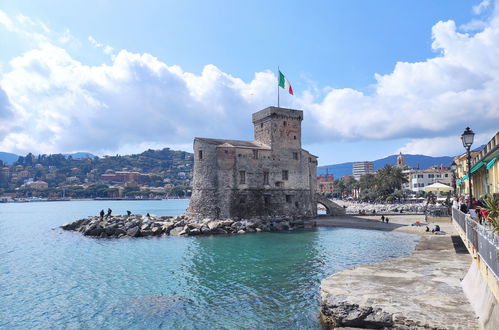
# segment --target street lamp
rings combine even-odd
[[[469,203],[468,208],[471,209],[472,205],[472,194],[471,173],[471,157],[470,148],[473,143],[475,133],[468,127],[467,127],[461,136],[462,143],[465,148],[467,152],[467,158],[468,174],[469,196]]]
[[[456,173],[457,165],[454,160],[450,166],[452,173],[452,183],[454,192],[454,196],[457,196],[456,178]]]

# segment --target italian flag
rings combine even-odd
[[[289,94],[294,95],[292,87],[289,82],[285,77],[279,69],[279,87],[280,87],[287,90]]]

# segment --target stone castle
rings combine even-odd
[[[304,111],[274,107],[269,107],[253,114],[252,119],[254,127],[254,141],[247,141],[203,138],[195,137],[194,142],[194,166],[192,195],[187,213],[189,217],[222,219],[227,218],[243,218],[269,216],[312,217],[317,215],[316,178],[317,157],[301,148],[301,125]]]

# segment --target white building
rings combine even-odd
[[[403,189],[407,189],[417,193],[421,191],[424,191],[424,187],[438,182],[452,187],[452,176],[451,171],[448,167],[442,166],[435,166],[425,170],[411,170],[407,171],[408,179],[408,183],[403,185]]]
[[[374,166],[373,162],[368,161],[364,161],[362,162],[354,162],[352,166],[353,166],[353,172],[352,170],[353,177],[357,180],[359,180],[361,176],[365,175],[366,174],[373,174],[374,172]]]

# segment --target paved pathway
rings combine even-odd
[[[463,243],[452,236],[453,226],[449,223],[439,224],[448,235],[433,235],[424,233],[425,227],[407,226],[415,219],[405,218],[393,219],[393,223],[385,224],[364,218],[360,219],[337,220],[336,224],[346,227],[348,222],[354,223],[353,227],[414,232],[422,234],[421,239],[412,255],[373,264],[355,267],[336,274],[322,281],[321,292],[323,313],[329,314],[329,320],[337,321],[337,326],[350,327],[360,327],[368,325],[385,324],[398,329],[417,327],[443,329],[479,329],[477,318],[461,288],[461,280],[465,275],[471,263],[471,258],[464,247],[455,242]],[[318,220],[318,225],[331,225],[335,218]]]

